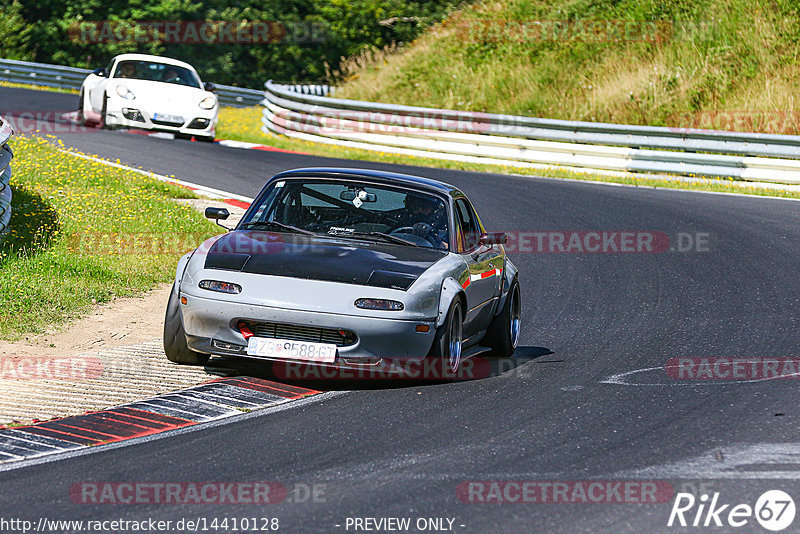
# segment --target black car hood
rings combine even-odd
[[[405,246],[381,242],[319,237],[259,231],[237,230],[224,235],[212,246],[207,255],[205,268],[259,274],[355,284],[405,290],[428,268],[446,255],[445,251],[423,247]]]

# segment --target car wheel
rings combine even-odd
[[[79,95],[78,109],[77,114],[77,118],[78,122],[84,126],[91,127],[95,126],[96,122],[86,115],[86,111],[87,107],[86,97],[82,88]]]
[[[107,117],[107,104],[108,96],[104,92],[103,98],[103,102],[100,119],[102,128],[107,129],[112,129],[108,122]]]
[[[76,114],[77,121],[85,126],[87,125],[85,120],[84,109],[84,98],[85,98],[83,89],[81,89],[79,95],[78,101],[77,116]]]
[[[494,318],[487,331],[484,344],[492,348],[492,355],[498,357],[511,357],[519,342],[521,327],[521,304],[519,283],[515,277],[510,288],[504,306],[499,315]]]
[[[463,332],[463,318],[461,301],[457,299],[451,306],[445,323],[437,331],[431,353],[432,357],[441,359],[444,371],[450,375],[456,375],[460,364],[462,352]]]
[[[215,136],[193,136],[196,141],[213,143],[215,138],[213,137]]]
[[[163,340],[166,357],[171,361],[176,363],[190,365],[204,365],[211,356],[196,352],[188,348],[186,341],[185,333],[182,321],[177,293],[177,288],[173,285],[168,302],[165,319]]]

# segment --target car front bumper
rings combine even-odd
[[[118,98],[110,98],[108,102],[106,124],[111,127],[134,128],[206,137],[213,137],[218,119],[217,108],[210,110],[197,109],[188,111],[184,110],[176,110],[173,114],[183,118],[183,122],[179,124],[153,120],[153,112],[136,100],[131,101]],[[132,112],[137,110],[138,116]]]
[[[431,349],[435,335],[435,320],[415,320],[357,316],[243,304],[195,296],[187,296],[187,303],[180,306],[189,348],[198,352],[221,356],[253,357],[246,354],[247,341],[237,328],[238,321],[282,323],[286,324],[322,328],[350,330],[356,334],[358,340],[352,345],[338,347],[335,363],[310,363],[314,365],[359,369],[366,365],[385,365],[390,362],[411,362],[423,360]],[[417,332],[417,325],[426,325],[428,332]],[[262,358],[271,360],[296,362],[299,360],[283,360],[276,358]]]

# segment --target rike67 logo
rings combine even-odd
[[[756,501],[754,506],[745,503],[733,504],[723,502],[720,498],[720,493],[716,492],[711,496],[703,493],[698,499],[691,493],[678,493],[673,504],[667,526],[696,527],[728,527],[737,528],[747,526],[754,519],[763,528],[772,531],[781,531],[789,527],[793,522],[796,513],[795,504],[791,496],[782,490],[769,490],[762,494]]]

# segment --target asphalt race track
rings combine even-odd
[[[277,517],[283,532],[355,532],[347,518],[451,518],[456,532],[666,532],[674,497],[655,504],[597,503],[463,503],[456,490],[469,481],[665,481],[677,492],[701,486],[725,503],[754,505],[763,492],[777,488],[800,497],[800,419],[796,380],[675,380],[664,367],[673,358],[757,358],[798,357],[800,335],[800,203],[794,201],[696,193],[376,164],[226,147],[99,130],[57,135],[69,146],[151,171],[253,197],[269,175],[290,168],[326,165],[391,169],[448,181],[467,192],[490,232],[664,232],[673,250],[653,253],[512,253],[521,271],[524,332],[514,362],[484,378],[458,382],[331,383],[334,393],[279,411],[256,412],[232,421],[0,473],[0,516],[34,519],[147,519]],[[287,500],[270,505],[183,504],[87,505],[69,499],[70,488],[78,482],[236,482],[275,481],[290,489]],[[77,96],[0,88],[0,115],[14,115],[16,110],[71,111]],[[314,483],[325,492],[316,502],[299,494]],[[736,532],[764,532],[754,518]]]

